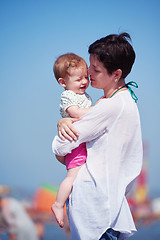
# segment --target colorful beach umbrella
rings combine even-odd
[[[33,202],[34,207],[37,211],[47,213],[51,213],[51,208],[52,204],[56,201],[56,197],[58,189],[58,186],[51,184],[46,183],[42,185],[36,190],[36,191],[34,195]]]

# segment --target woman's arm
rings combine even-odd
[[[112,125],[117,118],[122,109],[122,103],[121,101],[106,99],[102,99],[97,105],[92,108],[93,109],[81,118],[83,119],[79,121],[74,123],[74,128],[78,130],[79,136],[77,140],[78,141],[73,141],[71,142],[67,140],[64,141],[59,138],[61,137],[56,136],[52,144],[52,148],[54,153],[57,155],[63,156],[70,152],[75,148],[79,146],[82,142],[88,142],[93,140],[102,135],[106,132],[109,131]]]
[[[74,114],[73,112],[72,114],[72,109],[74,112],[74,108],[71,107],[75,107],[77,112],[80,111],[81,111],[80,116],[85,115],[83,114],[89,113],[87,112],[93,108],[93,106],[85,109],[80,108],[77,106],[71,106],[65,111],[69,111],[68,112],[73,119],[72,120],[69,118],[64,118],[60,119],[57,125],[58,129],[58,131],[59,135],[62,140],[68,139],[70,141],[74,140],[76,141],[79,134],[77,130],[74,126],[73,123],[80,120],[82,118],[76,118]],[[102,98],[98,100],[95,105],[97,105],[102,99]]]

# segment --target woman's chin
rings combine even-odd
[[[94,82],[91,82],[91,87],[95,88],[99,89],[98,88]]]
[[[95,87],[94,81],[93,81],[89,84],[93,87]]]

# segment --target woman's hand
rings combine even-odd
[[[59,137],[63,140],[68,139],[70,141],[74,141],[72,140],[76,141],[78,136],[79,136],[79,134],[75,127],[74,128],[73,123],[80,120],[80,118],[63,118],[59,120],[58,125],[57,123]]]

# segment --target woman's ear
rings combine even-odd
[[[65,88],[66,86],[65,79],[64,78],[60,78],[59,77],[58,82],[61,86]]]
[[[117,78],[117,81],[121,78],[122,74],[122,70],[120,69],[116,69],[118,70],[114,71],[114,76],[116,80]]]

